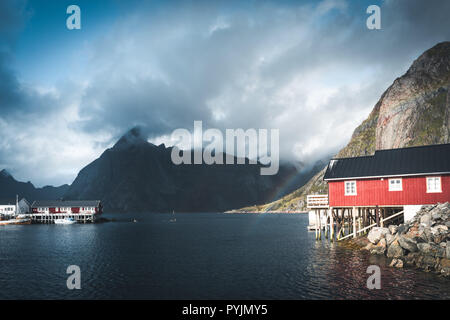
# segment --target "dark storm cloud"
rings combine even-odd
[[[205,128],[279,128],[281,157],[312,161],[345,145],[355,127],[365,119],[383,92],[395,78],[402,75],[417,56],[440,41],[450,40],[450,20],[446,16],[450,10],[450,1],[382,1],[382,30],[367,30],[366,25],[366,5],[359,1],[326,0],[302,2],[256,2],[249,4],[222,2],[174,2],[148,8],[149,3],[126,11],[113,19],[114,23],[104,27],[95,41],[86,41],[86,48],[80,49],[80,64],[86,63],[86,73],[77,81],[68,80],[65,84],[57,83],[51,88],[27,84],[10,69],[14,36],[20,28],[26,12],[22,7],[1,1],[0,11],[6,18],[0,20],[0,33],[5,35],[0,51],[0,156],[0,167],[14,168],[20,166],[17,175],[41,182],[70,182],[81,167],[93,160],[127,130],[136,125],[144,126],[150,137],[163,142],[175,128],[192,129],[194,120],[203,120]],[[41,156],[43,150],[52,156]],[[43,65],[42,75],[48,71]]]
[[[138,124],[148,125],[152,136],[166,135],[178,127],[191,128],[194,120],[203,120],[206,125],[222,128],[281,127],[282,147],[286,156],[296,141],[306,140],[308,136],[318,134],[317,123],[327,123],[331,126],[348,113],[368,114],[382,92],[395,78],[403,73],[417,55],[438,42],[449,38],[450,22],[445,17],[450,2],[386,1],[382,7],[382,31],[369,31],[365,25],[365,7],[346,1],[325,1],[306,5],[266,3],[251,10],[236,8],[232,14],[226,14],[212,5],[201,11],[196,7],[170,8],[159,16],[146,12],[142,14],[136,13],[120,22],[114,30],[114,38],[106,39],[98,48],[94,65],[102,65],[102,73],[93,77],[80,109],[85,129],[92,130],[100,122],[116,133]],[[333,85],[339,92],[331,93],[327,102],[318,103],[315,109],[323,112],[310,112],[305,103],[313,90],[320,90]],[[308,81],[317,81],[317,85],[307,89],[291,85],[302,77]],[[284,102],[280,95],[288,86],[292,86],[290,94],[296,95],[297,101]],[[297,115],[296,121],[276,121],[285,115]],[[361,79],[361,90],[350,90],[353,75],[353,84]],[[351,133],[350,131],[338,143],[343,144]],[[102,60],[116,62],[109,65]],[[339,110],[338,117],[331,110]]]

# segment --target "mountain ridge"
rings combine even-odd
[[[415,59],[406,73],[395,79],[382,95],[368,116],[354,131],[348,144],[337,153],[336,158],[351,157],[373,155],[375,150],[445,143],[450,143],[450,42],[446,41],[437,44],[423,53]],[[238,211],[265,211],[269,206],[272,210],[285,211],[297,211],[306,209],[306,195],[311,194],[327,194],[327,187],[323,178],[326,166],[305,184],[305,185],[279,200],[259,207],[245,207]]]

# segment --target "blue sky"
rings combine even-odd
[[[137,125],[146,126],[150,141],[171,145],[170,134],[176,128],[192,129],[194,120],[202,120],[206,128],[280,128],[280,151],[283,159],[309,163],[339,149],[347,143],[355,127],[365,119],[383,92],[395,78],[402,75],[417,56],[440,41],[450,40],[449,1],[361,1],[339,0],[307,1],[96,1],[7,0],[0,3],[0,169],[5,168],[19,180],[30,180],[37,185],[71,183],[80,169],[92,161],[129,129]],[[367,30],[365,22],[367,18],[366,9],[371,4],[381,5],[382,30]],[[67,30],[66,25],[66,7],[76,3],[81,9],[82,30]]]

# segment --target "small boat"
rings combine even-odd
[[[176,222],[176,218],[174,216],[175,214],[173,209],[172,216],[173,218],[170,219],[169,222]]]
[[[15,218],[17,219],[1,220],[0,222],[0,226],[3,225],[20,225],[31,224],[31,219],[27,218]]]
[[[72,218],[65,218],[63,219],[55,219],[54,222],[56,224],[74,224],[77,222]]]

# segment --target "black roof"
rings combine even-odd
[[[38,200],[33,202],[32,207],[85,207],[99,207],[101,202],[100,200]]]
[[[399,176],[442,173],[450,173],[450,144],[435,145],[382,150],[377,150],[373,156],[367,156],[348,158],[341,158],[331,159],[324,176],[324,180],[333,180],[353,178],[358,178],[392,176]]]

